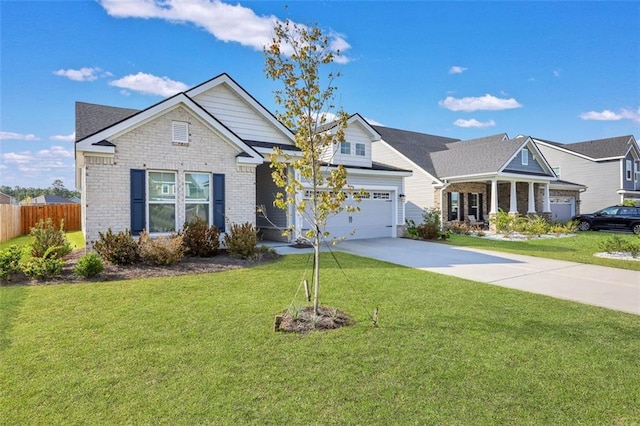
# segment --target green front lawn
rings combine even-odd
[[[604,251],[600,248],[600,243],[617,235],[623,238],[638,242],[640,238],[632,234],[612,233],[588,231],[590,232],[578,232],[575,236],[569,237],[545,239],[536,239],[517,241],[500,241],[454,233],[446,243],[460,246],[485,249],[517,254],[548,258],[597,265],[640,271],[640,262],[595,257],[594,254]]]
[[[33,239],[30,235],[23,235],[1,243],[0,244],[0,251],[8,249],[11,245],[16,245],[20,247],[28,247],[31,243]],[[65,234],[71,245],[74,250],[77,249],[84,248],[85,246],[84,235],[83,237],[82,231],[74,231],[72,232],[66,232]],[[30,257],[27,250],[24,251],[23,261]]]
[[[640,317],[632,315],[459,279],[338,253],[344,272],[337,268],[328,254],[323,254],[323,302],[349,312],[359,322],[354,326],[330,332],[296,335],[273,333],[273,317],[290,303],[307,268],[307,255],[294,255],[259,267],[212,274],[115,282],[46,286],[0,286],[0,419],[2,424],[393,424],[634,424],[640,423],[640,362]],[[367,317],[378,306],[380,326],[373,328]]]

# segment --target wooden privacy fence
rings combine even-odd
[[[17,205],[0,204],[0,243],[21,235],[21,206]]]
[[[31,229],[41,220],[51,219],[53,224],[56,228],[60,225],[60,221],[64,219],[64,231],[76,231],[81,229],[81,205],[78,203],[72,203],[70,204],[62,204],[30,206],[21,206],[21,235],[29,234]]]

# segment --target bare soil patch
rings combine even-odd
[[[104,262],[104,269],[96,278],[86,279],[75,274],[73,270],[78,261],[85,253],[84,249],[75,250],[64,258],[65,262],[60,276],[44,281],[32,279],[21,273],[16,273],[8,283],[0,281],[0,285],[44,285],[65,283],[98,282],[159,277],[166,277],[195,274],[219,272],[247,267],[277,259],[281,256],[272,252],[262,253],[256,260],[234,257],[223,251],[216,256],[210,258],[186,257],[177,264],[169,266],[155,266],[141,263],[133,265],[119,266]]]
[[[312,306],[306,306],[294,311],[288,310],[280,315],[276,316],[274,327],[276,331],[303,333],[307,333],[316,330],[321,331],[335,329],[354,324],[354,321],[345,313],[333,307],[320,306],[316,315]]]

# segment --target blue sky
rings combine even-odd
[[[349,113],[359,113],[374,124],[464,139],[506,132],[511,137],[523,134],[565,143],[631,134],[638,138],[640,123],[640,2],[509,2],[269,1],[245,1],[230,3],[209,0],[45,1],[0,1],[0,185],[47,187],[56,179],[62,179],[67,188],[74,188],[74,102],[79,101],[131,108],[145,108],[178,91],[194,86],[225,71],[265,106],[274,111],[273,92],[278,86],[264,77],[262,46],[270,37],[273,19],[288,19],[301,24],[318,24],[343,51],[342,63],[330,66],[344,75],[338,82],[338,103]]]

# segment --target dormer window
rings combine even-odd
[[[524,148],[521,152],[521,161],[522,165],[528,165],[529,159],[529,153],[528,149]]]
[[[626,179],[629,181],[633,180],[632,179],[632,161],[630,160],[626,160]]]
[[[172,142],[179,144],[189,144],[189,134],[188,123],[186,122],[172,121]]]
[[[356,157],[357,156],[364,156],[366,155],[366,151],[365,144],[361,143],[356,143],[355,150]]]
[[[340,150],[341,154],[351,155],[351,143],[346,141],[340,143]]]

